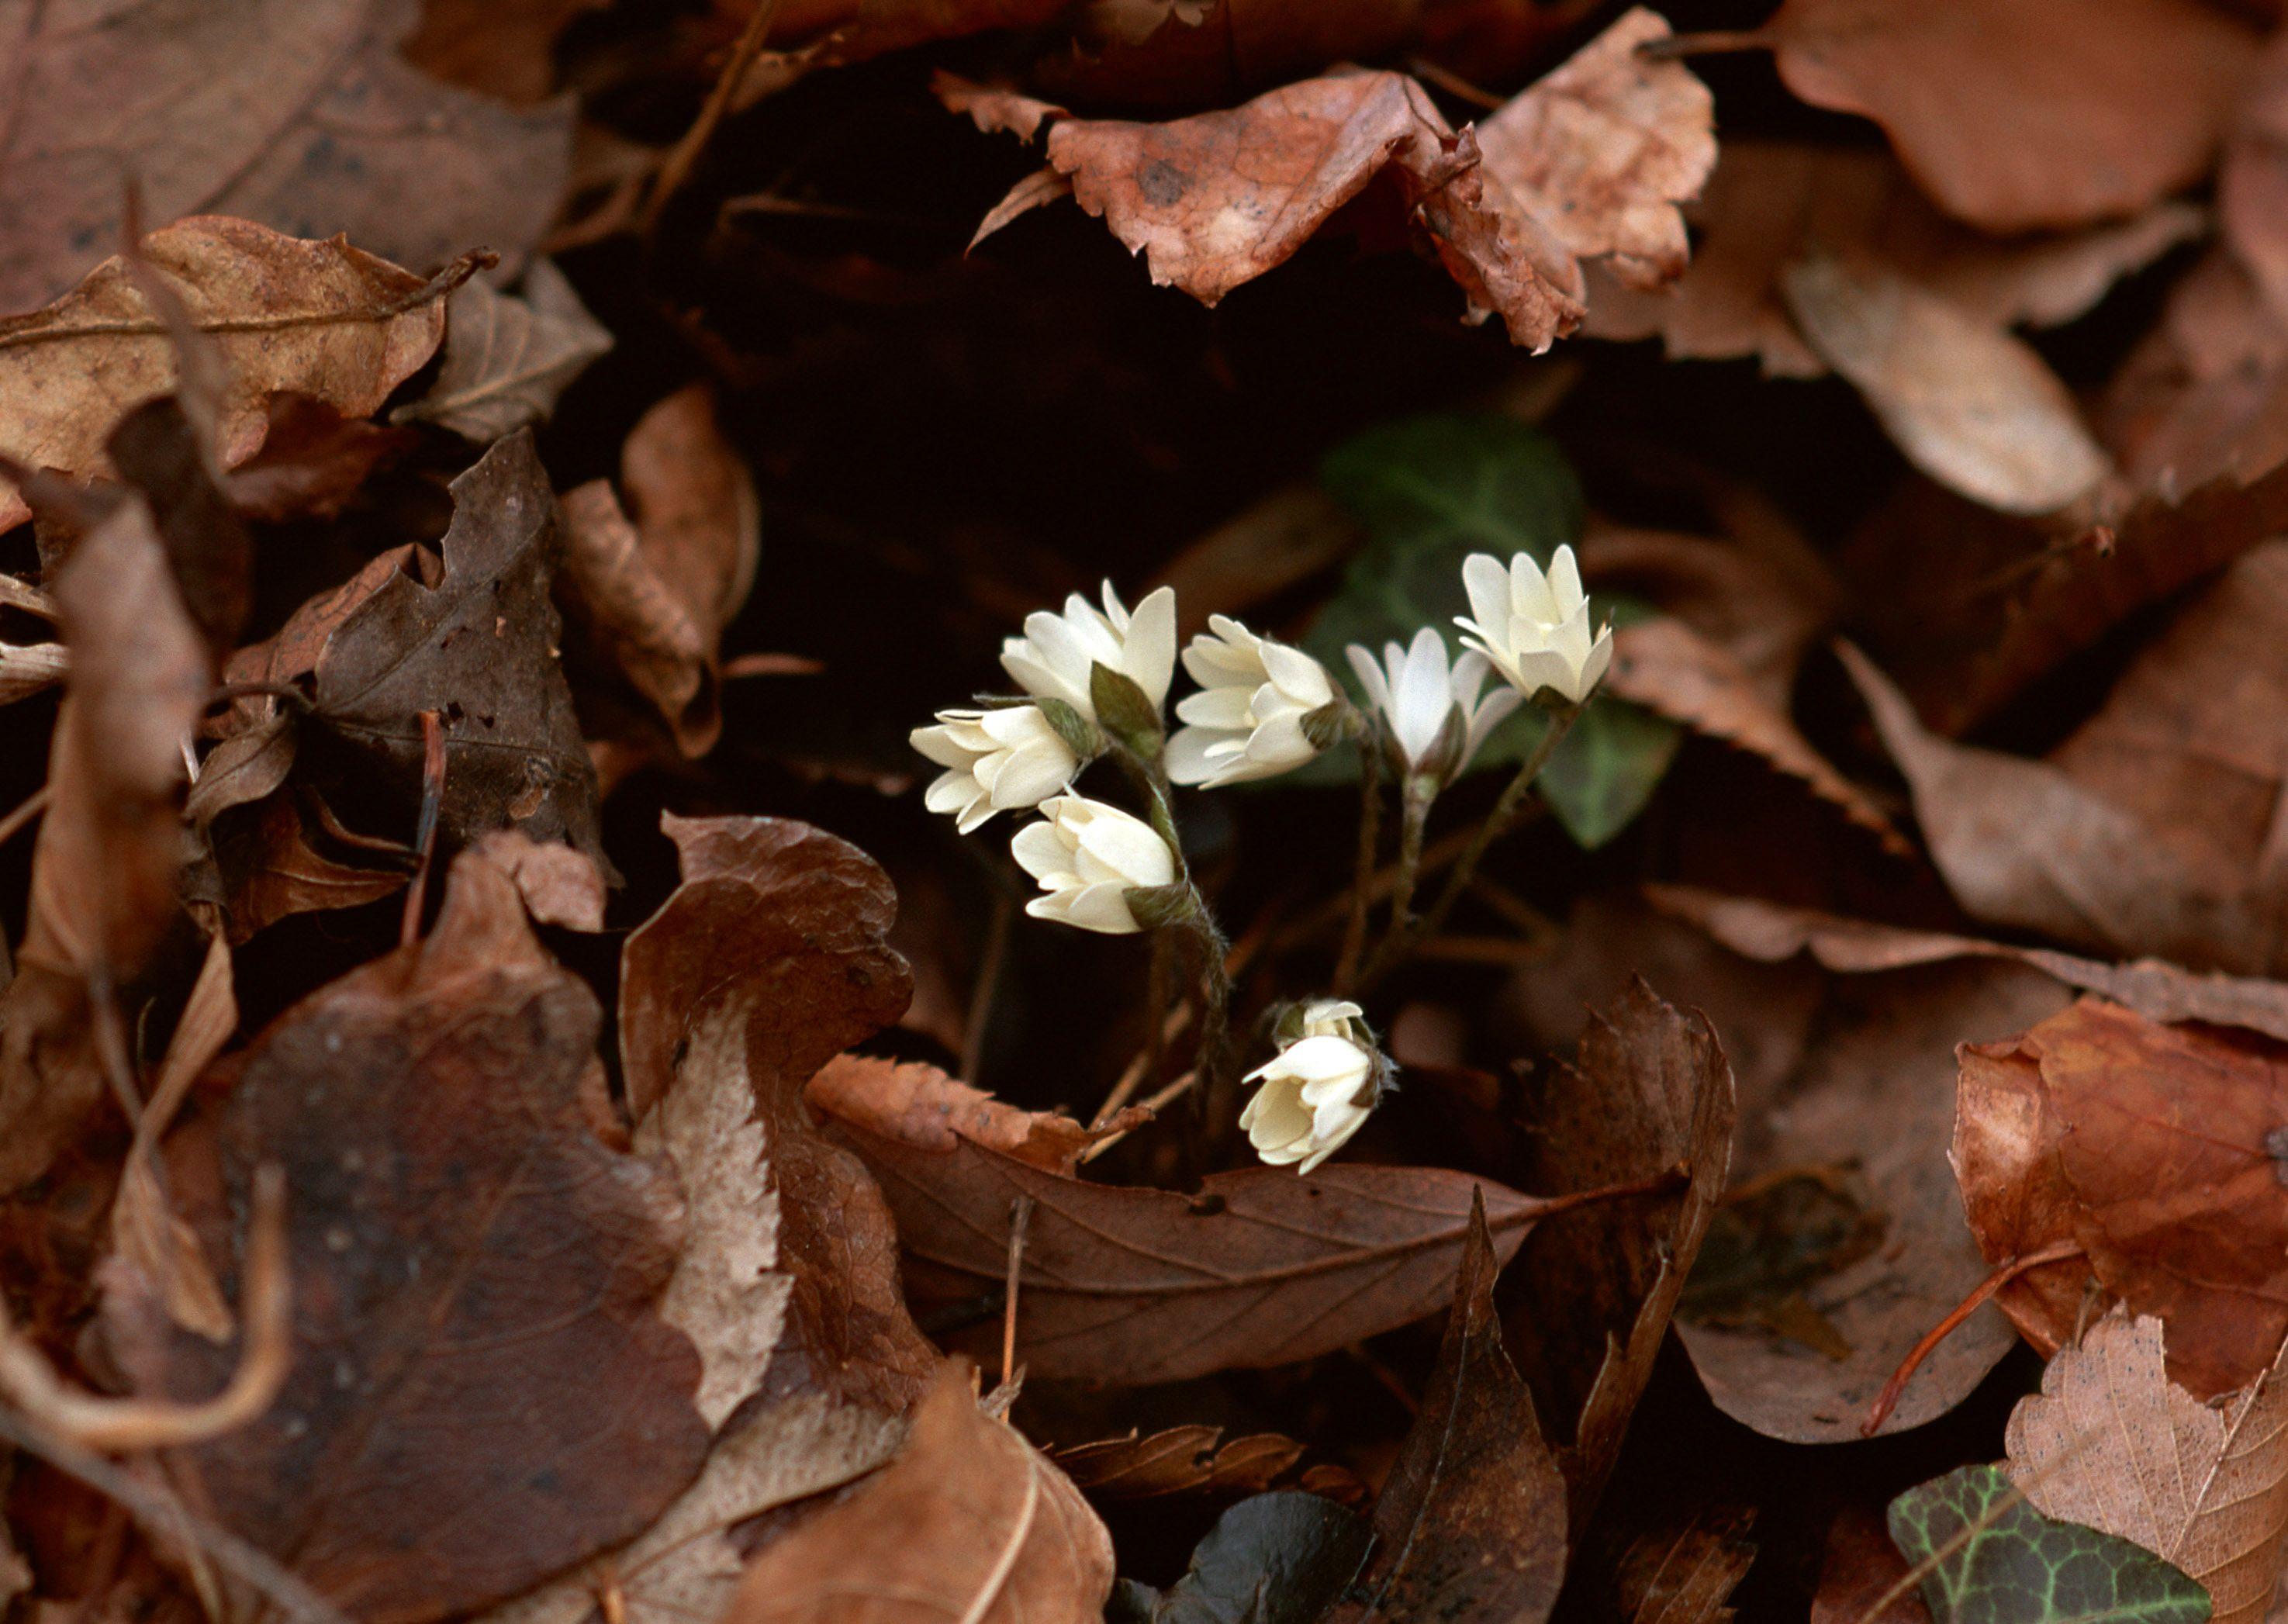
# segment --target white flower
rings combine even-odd
[[[1261,1161],[1276,1166],[1298,1162],[1300,1174],[1311,1172],[1351,1137],[1370,1114],[1379,1097],[1381,1061],[1356,1022],[1362,1013],[1356,1004],[1322,1000],[1302,1012],[1302,1035],[1285,1044],[1275,1058],[1247,1077],[1262,1084],[1239,1120]]]
[[[1097,720],[1091,691],[1092,667],[1100,662],[1132,680],[1156,710],[1164,703],[1176,659],[1175,597],[1172,589],[1163,587],[1145,598],[1132,614],[1123,606],[1108,580],[1102,588],[1104,611],[1100,613],[1077,592],[1069,598],[1062,615],[1042,610],[1026,617],[1024,637],[1005,639],[1000,661],[1009,675],[1034,697],[1061,700],[1092,722]]]
[[[1464,581],[1474,618],[1457,617],[1456,624],[1476,635],[1462,638],[1466,646],[1482,653],[1519,693],[1529,697],[1546,686],[1577,706],[1595,688],[1609,664],[1612,648],[1609,623],[1591,638],[1588,605],[1571,547],[1560,545],[1546,576],[1529,553],[1516,552],[1506,568],[1491,554],[1473,554],[1464,563]]]
[[[1428,772],[1450,783],[1474,755],[1490,732],[1521,703],[1521,695],[1505,688],[1480,699],[1489,667],[1482,654],[1466,654],[1450,666],[1445,644],[1437,630],[1426,627],[1417,633],[1409,649],[1388,642],[1380,667],[1363,646],[1351,645],[1347,653],[1369,697],[1370,707],[1383,717],[1388,734],[1409,772]]]
[[[1079,768],[1079,759],[1036,706],[1027,705],[986,709],[952,709],[938,712],[938,725],[915,729],[910,738],[915,749],[947,770],[926,791],[926,804],[932,812],[954,813],[959,833],[970,833],[999,811],[1031,807],[1066,788]]]
[[[1182,654],[1184,667],[1203,690],[1179,701],[1175,713],[1186,725],[1171,738],[1166,749],[1169,775],[1177,783],[1213,787],[1275,776],[1310,762],[1321,750],[1305,733],[1305,719],[1337,699],[1332,681],[1318,661],[1299,650],[1253,633],[1235,620],[1214,614],[1209,618],[1212,634],[1197,635]]]
[[[1164,887],[1177,880],[1176,859],[1167,844],[1149,824],[1113,806],[1076,795],[1065,795],[1042,804],[1045,820],[1022,827],[1013,840],[1012,855],[1042,886],[1045,894],[1027,904],[1027,914],[1105,933],[1132,933],[1143,928],[1131,911],[1125,893],[1132,889]]]

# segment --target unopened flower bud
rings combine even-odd
[[[1180,876],[1174,853],[1149,824],[1116,807],[1076,795],[1065,795],[1042,804],[1043,820],[1021,828],[1012,843],[1013,855],[1045,892],[1027,904],[1028,915],[1105,933],[1132,933],[1148,927],[1130,907],[1129,893],[1173,886]]]

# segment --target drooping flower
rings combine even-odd
[[[1529,553],[1516,552],[1506,567],[1492,554],[1473,554],[1464,562],[1464,580],[1473,614],[1455,622],[1470,634],[1462,639],[1466,646],[1482,654],[1517,692],[1529,698],[1546,687],[1576,706],[1586,699],[1604,675],[1611,658],[1610,623],[1591,636],[1588,604],[1571,547],[1560,545],[1545,574]]]
[[[1111,805],[1076,795],[1063,795],[1042,804],[1043,819],[1019,829],[1011,845],[1013,857],[1042,887],[1045,894],[1027,903],[1028,915],[1105,933],[1132,933],[1145,928],[1132,908],[1129,891],[1155,890],[1172,884],[1179,876],[1173,852],[1151,825]]]
[[[1176,714],[1186,725],[1168,741],[1167,770],[1174,782],[1214,787],[1275,776],[1308,763],[1324,747],[1311,738],[1306,721],[1337,701],[1335,687],[1323,665],[1304,652],[1255,634],[1234,618],[1210,616],[1211,633],[1196,636],[1181,655],[1185,668],[1202,689],[1177,702]]]
[[[1176,659],[1175,597],[1165,586],[1147,596],[1132,613],[1122,605],[1108,580],[1102,588],[1104,607],[1101,613],[1077,592],[1069,597],[1062,614],[1037,611],[1024,621],[1024,636],[1005,639],[1000,661],[1012,678],[1035,697],[1062,701],[1092,723],[1098,720],[1092,695],[1092,668],[1100,663],[1133,682],[1156,710],[1164,704]]]
[[[1081,765],[1078,757],[1036,705],[1018,705],[986,709],[950,709],[939,712],[936,725],[915,729],[910,736],[914,749],[946,770],[926,790],[926,804],[930,811],[954,814],[959,833],[971,833],[998,812],[1032,807],[1067,788]]]
[[[1273,1059],[1247,1076],[1261,1086],[1239,1119],[1260,1160],[1271,1165],[1298,1164],[1299,1173],[1311,1172],[1357,1132],[1379,1100],[1386,1066],[1364,1028],[1360,1008],[1355,1003],[1321,1000],[1302,1010],[1298,1035],[1288,1038]]]
[[[1521,696],[1505,688],[1480,698],[1489,668],[1483,654],[1469,653],[1450,665],[1444,640],[1434,628],[1419,630],[1409,648],[1387,642],[1380,665],[1364,646],[1352,644],[1347,652],[1374,709],[1384,718],[1386,737],[1398,755],[1402,771],[1434,777],[1441,784],[1450,782],[1471,760],[1494,726],[1518,707]]]

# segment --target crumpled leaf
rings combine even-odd
[[[878,1135],[940,1152],[952,1151],[965,1138],[1046,1171],[1069,1176],[1092,1143],[1150,1121],[1150,1113],[1130,1108],[1097,1125],[1084,1124],[1059,1112],[1029,1112],[1008,1105],[925,1063],[901,1063],[846,1054],[828,1064],[808,1084],[804,1093],[811,1105],[829,1116],[863,1127]]]
[[[600,1082],[594,997],[538,948],[509,877],[473,853],[456,861],[433,935],[355,970],[290,1009],[233,1063],[238,1074],[211,1135],[181,1129],[168,1145],[171,1181],[214,1258],[235,1260],[249,1180],[258,1163],[281,1164],[294,1196],[290,1235],[297,1356],[278,1398],[258,1420],[172,1459],[213,1515],[355,1616],[417,1624],[511,1596],[647,1526],[700,1470],[708,1430],[691,1402],[700,1367],[689,1340],[656,1311],[674,1264],[679,1201],[667,1173],[597,1140],[581,1097]],[[189,1398],[219,1389],[234,1354],[170,1326],[163,1310],[120,1277],[105,1295],[101,1324],[113,1357],[139,1391]]]
[[[1446,1334],[1423,1406],[1377,1502],[1372,1521],[1378,1547],[1358,1581],[1356,1597],[1331,1616],[1349,1624],[1377,1619],[1442,1619],[1456,1624],[1538,1623],[1554,1605],[1567,1563],[1567,1481],[1540,1430],[1530,1393],[1504,1349],[1501,1321],[1492,1297],[1499,1268],[1482,1198],[1474,1199]]]
[[[563,590],[605,663],[623,674],[667,725],[681,755],[693,758],[711,749],[720,732],[720,641],[751,589],[759,556],[759,516],[751,476],[717,424],[711,393],[702,384],[673,393],[644,414],[623,448],[622,476],[632,518],[605,480],[590,481],[562,497],[567,542]]]
[[[1893,1540],[1911,1562],[1934,1564],[1921,1581],[1922,1594],[1937,1624],[2206,1624],[2210,1602],[2202,1588],[2169,1563],[2126,1540],[2046,1517],[2018,1494],[2000,1468],[1974,1464],[1905,1491],[1890,1503],[1888,1523]]]
[[[369,416],[398,384],[425,363],[445,334],[445,278],[429,282],[342,240],[306,242],[242,219],[204,217],[179,221],[145,238],[141,256],[179,297],[191,321],[207,333],[223,364],[225,380],[216,402],[213,453],[225,468],[245,463],[260,449],[269,431],[271,402],[285,392],[313,396],[348,416]],[[44,308],[0,321],[0,452],[29,468],[52,470],[81,480],[111,471],[104,441],[130,407],[173,388],[178,362],[164,325],[147,306],[123,257],[114,257],[91,271],[78,287]],[[0,479],[0,527],[15,525],[30,512],[12,483]]]
[[[376,254],[423,268],[484,245],[513,257],[546,229],[566,181],[573,124],[569,99],[533,109],[510,108],[434,81],[401,59],[395,44],[419,20],[417,0],[246,0],[242,4],[84,12],[33,8],[15,25],[4,95],[12,110],[11,158],[0,183],[0,310],[27,310],[68,289],[97,254],[118,241],[122,176],[139,181],[146,219],[163,223],[195,214],[232,215],[305,238],[345,232]]]
[[[526,272],[521,297],[497,292],[488,281],[473,281],[456,291],[447,303],[448,324],[443,359],[425,393],[391,412],[391,422],[430,421],[481,444],[549,418],[561,393],[588,365],[612,348],[612,335],[590,315],[569,282],[550,260],[541,259]]]
[[[1993,924],[2036,931],[2066,944],[2121,955],[2156,955],[2198,968],[2244,971],[2267,969],[2272,950],[2270,924],[2244,894],[2246,871],[2218,853],[2192,853],[2158,838],[2143,820],[2084,787],[2057,766],[1947,741],[1926,729],[1906,699],[1859,651],[1842,644],[1838,652],[1866,701],[1885,745],[1908,780],[1932,860],[1966,912]]]
[[[1948,213],[1993,234],[2069,226],[2130,215],[2204,176],[2213,162],[2256,52],[2253,36],[2219,11],[2186,0],[1957,0],[1937,6],[1910,0],[1788,0],[1760,30],[1790,90],[1813,105],[1875,119],[1920,187]]]
[[[1374,1538],[1364,1520],[1331,1501],[1296,1490],[1259,1493],[1229,1508],[1194,1549],[1186,1573],[1164,1592],[1124,1580],[1106,1615],[1112,1624],[1318,1624],[1356,1573]]]
[[[556,652],[561,624],[548,592],[561,543],[554,502],[528,432],[519,431],[451,483],[455,517],[434,557],[415,545],[383,555],[344,587],[306,603],[269,644],[241,653],[231,667],[234,677],[313,682],[315,710],[305,724],[306,754],[313,725],[345,748],[356,782],[376,785],[400,805],[409,835],[422,774],[424,710],[441,715],[447,771],[440,828],[464,844],[496,828],[514,828],[537,842],[568,842],[602,867],[594,777]]]
[[[2239,1389],[2269,1369],[2288,1330],[2288,1191],[2277,1176],[2278,1127],[2288,1119],[2288,1044],[2223,1027],[2162,1025],[2095,999],[2085,999],[2012,1039],[1964,1046],[1954,1160],[1969,1221],[1990,1260],[1998,1264],[2065,1239],[2079,1243],[2085,1256],[2029,1271],[2005,1286],[1996,1300],[2030,1341],[2047,1351],[2068,1341],[2083,1311],[2083,1283],[2091,1274],[2133,1314],[2157,1316],[2170,1328],[2170,1374],[2204,1400]]]
[[[1660,15],[1640,5],[1627,12],[1562,65],[1510,100],[1477,127],[1484,167],[1529,218],[1543,225],[1580,261],[1608,260],[1616,277],[1633,288],[1659,288],[1684,274],[1690,254],[1680,203],[1698,194],[1717,159],[1712,94],[1681,62],[1654,60],[1637,54],[1644,44],[1670,36],[1671,28]]]
[[[1904,456],[1942,485],[1998,511],[2035,515],[2062,509],[2094,488],[2109,471],[2109,459],[2084,424],[2070,392],[2034,350],[2003,329],[1976,321],[1944,299],[1879,267],[1847,267],[1831,257],[1816,257],[1792,265],[1779,278],[1789,307],[1809,346],[1860,391]]]
[[[2208,1591],[2217,1624],[2260,1624],[2269,1611],[2288,1527],[2288,1387],[2277,1365],[2219,1406],[2202,1403],[2167,1378],[2161,1321],[2117,1311],[2093,1324],[2077,1346],[2060,1350],[2044,1372],[2041,1393],[2020,1399],[2009,1420],[2007,1447],[2013,1477],[2038,1510],[2128,1540],[2170,1561]]]
[[[966,1367],[953,1362],[938,1376],[918,1412],[903,1453],[856,1493],[771,1545],[751,1565],[723,1624],[764,1624],[781,1620],[903,1624],[956,1618],[987,1624],[1092,1620],[1100,1615],[1114,1578],[1113,1551],[1105,1528],[1064,1475],[1009,1426],[978,1407]]]

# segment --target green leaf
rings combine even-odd
[[[1337,448],[1321,466],[1321,483],[1370,535],[1302,646],[1323,663],[1351,681],[1345,647],[1356,641],[1378,653],[1386,641],[1408,642],[1423,625],[1434,627],[1459,654],[1453,618],[1468,612],[1460,566],[1471,552],[1489,551],[1505,558],[1522,550],[1545,566],[1558,546],[1578,539],[1585,507],[1577,478],[1552,440],[1513,419],[1497,415],[1433,414],[1381,425]],[[1606,695],[1595,699],[1554,755],[1539,784],[1555,813],[1578,844],[1593,848],[1616,836],[1649,800],[1684,734],[1679,724]],[[1527,757],[1547,721],[1529,705],[1498,728],[1473,763],[1472,772],[1514,767]],[[1339,749],[1286,781],[1327,783],[1356,780],[1355,753]],[[1600,598],[1598,609],[1621,625],[1650,612],[1624,599]]]
[[[1108,1617],[1135,1624],[1314,1624],[1337,1599],[1357,1571],[1371,1539],[1365,1521],[1339,1505],[1306,1492],[1279,1491],[1255,1495],[1229,1508],[1195,1549],[1188,1573],[1164,1593],[1125,1580],[1116,1592]]]
[[[1887,1520],[1893,1541],[1911,1564],[1935,1563],[1922,1580],[1922,1593],[1937,1624],[2205,1624],[2212,1610],[2208,1592],[2180,1569],[2134,1543],[2082,1525],[2049,1519],[2018,1494],[2001,1468],[1981,1465],[1964,1468],[1909,1490],[1891,1502]]]

